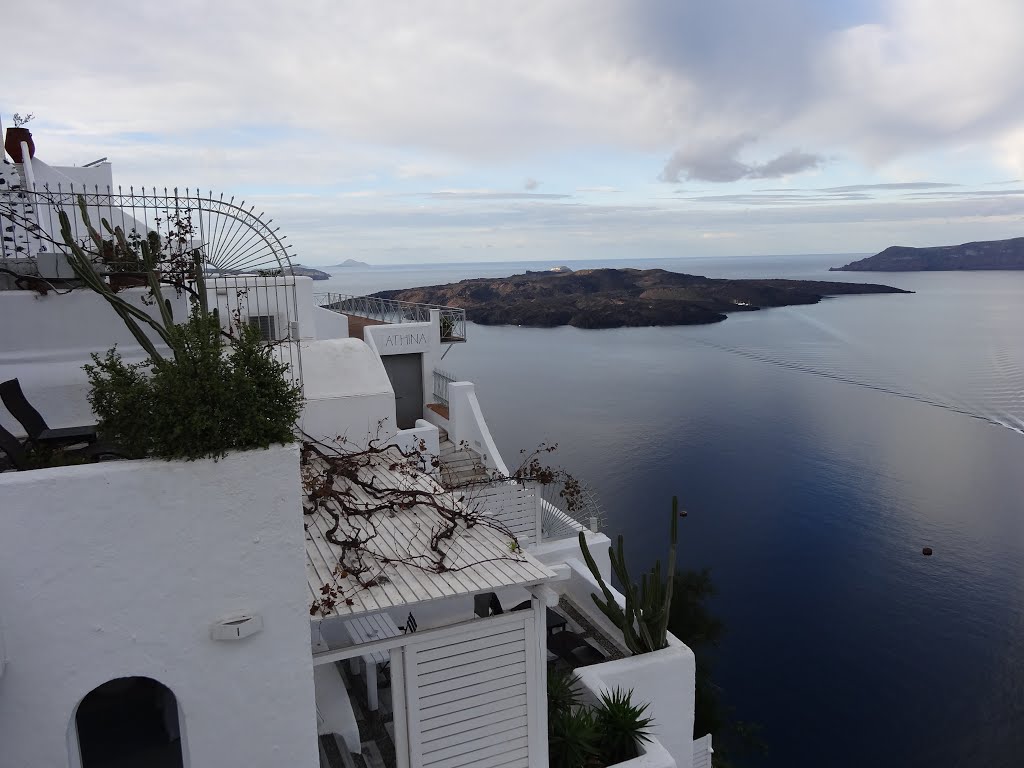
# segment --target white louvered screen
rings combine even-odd
[[[539,524],[538,497],[535,489],[516,483],[504,483],[482,489],[475,498],[482,504],[485,514],[503,524],[517,539],[521,547],[526,547],[536,542]]]
[[[520,612],[521,617],[514,614],[483,620],[468,626],[464,633],[431,643],[415,644],[406,654],[407,682],[411,762],[412,768],[529,768],[528,677],[535,667],[527,644],[533,620],[531,612]]]

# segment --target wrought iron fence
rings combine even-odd
[[[449,407],[449,401],[448,388],[450,383],[456,381],[454,374],[438,369],[434,369],[433,374],[434,387],[433,390],[433,396],[435,401],[447,408]]]
[[[430,322],[430,310],[438,310],[440,314],[441,341],[447,343],[464,342],[466,338],[466,318],[464,309],[437,305],[408,302],[372,296],[358,296],[336,293],[316,294],[316,303],[321,307],[346,314],[392,324]]]
[[[61,231],[59,212],[66,213],[73,242],[89,245],[97,252],[99,270],[124,271],[123,265],[139,255],[139,250],[118,248],[114,230],[119,228],[128,242],[142,243],[156,233],[165,252],[176,248],[200,253],[208,273],[229,275],[278,272],[291,275],[291,257],[284,235],[251,206],[246,209],[245,202],[195,190],[156,190],[68,186],[25,188],[8,173],[0,187],[0,260],[7,261],[31,259],[50,262],[54,255],[69,251]],[[109,247],[91,241],[86,218]],[[66,277],[70,274],[41,275],[45,277]],[[46,270],[51,265],[40,263],[39,268]]]
[[[224,331],[235,332],[241,324],[258,328],[264,339],[276,347],[275,354],[289,366],[296,381],[302,380],[295,278],[291,276],[291,257],[283,235],[250,206],[193,190],[126,190],[83,186],[25,188],[9,166],[0,169],[0,271],[32,276],[37,282],[65,283],[75,277],[66,258],[73,244],[82,247],[96,270],[114,290],[147,290],[143,243],[152,257],[161,282],[196,288],[193,257],[198,256],[210,309],[216,308]],[[62,231],[61,212],[66,215],[67,229]]]

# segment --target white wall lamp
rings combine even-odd
[[[215,640],[234,641],[245,639],[261,631],[263,627],[263,620],[261,615],[255,614],[244,614],[221,619],[211,626],[211,638]]]

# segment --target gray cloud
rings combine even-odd
[[[523,186],[525,190],[531,191],[537,189],[540,185],[539,181],[531,177],[526,179]]]
[[[957,187],[961,184],[936,182],[901,182],[899,183],[887,183],[861,184],[822,188],[815,191],[822,192],[853,192],[881,190],[915,190],[932,189],[952,187]]]
[[[442,190],[420,194],[419,196],[438,199],[467,200],[520,200],[543,199],[553,200],[571,198],[569,194],[518,192],[505,192],[481,190]]]
[[[660,181],[678,183],[684,179],[714,182],[732,182],[744,179],[763,179],[784,177],[820,167],[824,161],[823,157],[794,149],[777,156],[765,162],[749,164],[738,160],[738,153],[753,140],[749,135],[741,135],[730,140],[691,145],[674,153],[669,159],[659,176]]]

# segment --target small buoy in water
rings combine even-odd
[[[925,556],[931,556],[933,552],[933,551],[931,547],[924,547],[922,550],[922,554]]]

